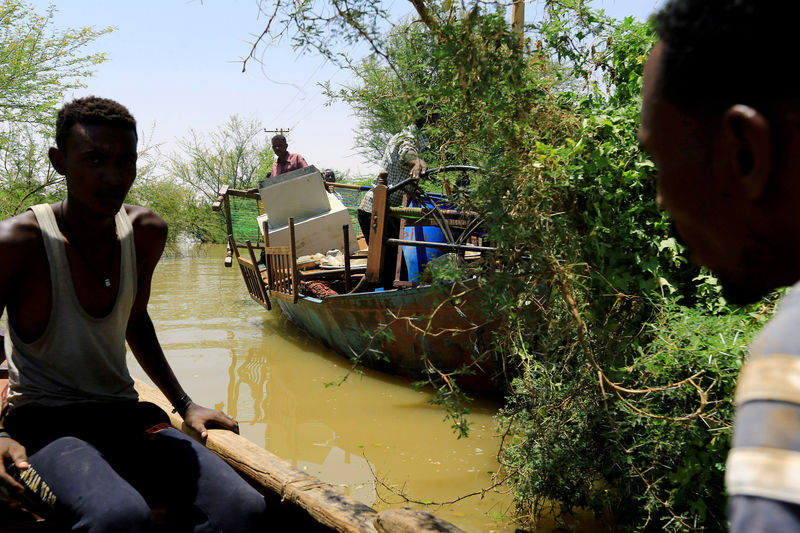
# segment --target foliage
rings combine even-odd
[[[0,219],[5,219],[20,213],[32,205],[45,202],[54,202],[62,197],[65,190],[62,176],[58,175],[50,165],[47,155],[49,144],[43,136],[39,135],[28,125],[16,125],[9,131],[13,131],[13,142],[8,142],[0,150],[0,188],[3,192],[0,196]]]
[[[168,249],[175,249],[182,242],[224,242],[225,238],[224,223],[219,213],[212,212],[207,203],[199,201],[192,188],[185,184],[166,178],[151,176],[140,176],[128,196],[127,202],[148,207],[163,217],[169,226]]]
[[[627,469],[635,472],[645,491],[630,494],[624,505],[648,513],[641,527],[651,524],[652,528],[674,530],[694,529],[725,530],[727,526],[725,513],[726,495],[723,489],[725,462],[730,445],[734,387],[747,347],[764,315],[754,317],[742,310],[711,317],[702,311],[669,304],[657,320],[646,327],[653,339],[631,366],[620,368],[618,374],[620,381],[637,384],[641,391],[634,393],[619,392],[609,418],[629,421],[615,432],[620,438],[614,443],[619,446]],[[652,390],[669,383],[682,383],[663,391]]]
[[[58,30],[52,29],[52,20],[55,7],[51,6],[43,16],[38,14],[18,0],[9,0],[0,4],[0,96],[0,124],[7,126],[13,124],[33,124],[47,127],[54,123],[53,108],[60,102],[67,91],[83,86],[80,79],[91,75],[93,67],[106,59],[102,54],[80,55],[82,49],[102,35],[111,31],[110,27],[99,31],[89,27],[77,29]],[[4,129],[0,135],[0,147],[8,141],[8,130]]]
[[[383,40],[379,34],[388,19],[380,4],[332,1],[307,4],[296,10],[279,2],[269,24],[282,22],[277,35],[294,26],[308,31],[297,42],[333,56],[338,36],[349,42],[361,36],[375,54],[352,68],[359,82],[328,93],[349,102],[361,119],[362,141],[394,133],[417,112],[419,104],[442,112],[442,122],[429,131],[434,148],[428,164],[468,162],[488,168],[459,206],[484,215],[490,241],[499,247],[494,263],[504,266],[500,274],[489,268],[481,274],[491,288],[484,305],[505,318],[495,340],[508,372],[509,396],[500,417],[504,436],[500,456],[515,488],[520,520],[532,526],[541,510],[555,502],[563,513],[582,506],[615,519],[619,530],[725,529],[722,471],[730,439],[732,389],[747,344],[773,307],[770,300],[753,309],[732,309],[723,301],[713,276],[690,265],[666,218],[655,206],[654,166],[636,143],[643,64],[655,39],[651,26],[630,20],[613,21],[578,0],[544,1],[543,18],[530,28],[531,50],[508,28],[502,8],[482,2],[430,4],[414,0],[415,20],[403,22]],[[463,431],[464,412],[458,396],[440,387],[456,431]],[[374,155],[380,145],[364,141],[363,150]],[[325,9],[348,15],[336,21]]]
[[[363,154],[376,162],[380,160],[391,136],[413,122],[416,114],[416,102],[425,103],[423,92],[437,78],[437,70],[432,65],[435,44],[431,35],[418,25],[408,23],[393,29],[385,39],[386,53],[396,66],[392,68],[375,55],[368,56],[360,63],[352,65],[353,78],[357,83],[337,89],[332,88],[329,84],[325,86],[327,95],[331,98],[340,99],[348,103],[361,123],[355,139],[355,144]],[[395,75],[395,69],[404,73],[401,78]]]
[[[85,47],[112,30],[108,28],[97,30],[88,27],[62,30],[53,28],[52,20],[55,7],[51,6],[42,16],[19,0],[10,0],[0,3],[0,191],[0,217],[5,218],[19,213],[32,204],[54,200],[63,194],[62,180],[51,168],[46,154],[55,121],[55,107],[70,90],[83,86],[82,79],[91,75],[93,67],[106,59],[102,54],[82,55]]]
[[[203,134],[191,130],[189,135],[180,142],[180,152],[169,157],[168,167],[170,175],[175,179],[190,186],[201,197],[210,201],[215,201],[222,184],[238,189],[245,189],[256,186],[259,180],[266,178],[267,173],[271,170],[273,155],[269,138],[265,135],[261,138],[264,128],[256,119],[246,120],[234,115],[226,123],[210,134]]]

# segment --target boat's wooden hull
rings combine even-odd
[[[449,373],[467,367],[470,372],[458,378],[461,385],[472,390],[490,391],[498,388],[496,377],[498,366],[490,349],[490,329],[480,312],[480,289],[475,282],[436,286],[426,285],[407,289],[328,296],[324,300],[301,295],[296,303],[275,299],[282,311],[290,321],[342,355],[356,359],[367,366],[391,373],[417,378],[423,377],[431,370]]]

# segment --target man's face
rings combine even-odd
[[[765,287],[759,273],[764,269],[761,244],[751,229],[749,217],[754,211],[729,174],[730,167],[724,164],[718,126],[712,119],[694,116],[663,98],[660,93],[661,61],[664,43],[659,43],[654,49],[645,68],[641,122],[639,138],[659,169],[657,199],[659,206],[668,211],[680,235],[690,250],[693,262],[707,267],[717,275],[722,283],[726,298],[733,303],[745,303],[755,299],[771,287]]]
[[[285,141],[279,140],[273,140],[272,143],[273,150],[278,158],[284,157],[287,153],[287,149],[288,145]]]
[[[68,135],[63,151],[53,147],[50,151],[50,157],[56,170],[66,177],[70,203],[76,203],[84,209],[101,216],[112,216],[119,211],[136,177],[137,141],[135,132],[129,128],[109,125],[75,124]]]

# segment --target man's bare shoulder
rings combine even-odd
[[[143,254],[147,256],[160,257],[166,242],[168,228],[166,223],[163,218],[148,208],[140,206],[126,204],[125,208],[132,225],[137,249],[137,254]]]
[[[143,232],[155,236],[160,234],[167,235],[167,224],[163,218],[148,208],[141,206],[125,204],[125,207],[129,218],[134,229],[135,233]]]
[[[0,247],[5,252],[10,252],[16,250],[24,252],[31,248],[40,246],[41,240],[41,231],[38,223],[32,211],[28,211],[5,220],[0,221]]]
[[[42,270],[47,264],[41,231],[35,217],[31,211],[26,212],[0,222],[0,280],[0,309],[5,305],[9,305],[13,299],[14,287],[18,288],[25,285],[30,278],[42,275]]]

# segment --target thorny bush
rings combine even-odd
[[[489,240],[499,247],[493,266],[482,271],[486,308],[505,317],[495,343],[505,362],[508,396],[499,418],[503,436],[499,456],[516,496],[519,522],[532,529],[541,510],[552,507],[562,514],[581,507],[593,510],[617,530],[725,530],[723,470],[730,439],[732,389],[749,340],[772,311],[775,295],[753,308],[732,309],[722,300],[715,278],[689,264],[665,216],[655,205],[655,168],[636,142],[643,65],[656,37],[648,23],[611,20],[577,0],[543,1],[542,19],[527,29],[528,42],[509,30],[503,6],[489,2],[432,4],[414,0],[415,18],[398,26],[385,38],[380,34],[389,13],[369,0],[328,1],[293,10],[280,2],[269,25],[281,21],[304,30],[302,44],[334,56],[337,24],[344,24],[347,43],[364,38],[375,54],[352,69],[360,83],[329,92],[350,104],[362,120],[363,151],[376,154],[381,145],[365,141],[384,138],[409,122],[420,105],[437,110],[443,118],[430,132],[433,149],[427,157],[429,165],[469,163],[488,169],[459,206],[485,215]],[[458,432],[467,429],[466,415],[457,390],[437,384]]]

